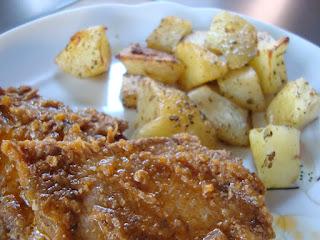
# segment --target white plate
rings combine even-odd
[[[77,79],[60,71],[54,63],[54,59],[57,54],[67,43],[71,35],[80,29],[93,25],[102,24],[108,27],[108,35],[114,53],[134,42],[143,42],[151,31],[157,26],[161,18],[168,15],[175,15],[191,20],[195,29],[208,29],[212,16],[221,10],[205,8],[193,8],[166,2],[159,2],[133,6],[121,5],[99,5],[61,12],[32,22],[12,30],[0,36],[0,87],[11,86],[30,85],[40,89],[41,95],[62,101],[69,105],[76,107],[93,106],[112,115],[124,118],[130,121],[134,118],[135,112],[124,110],[119,97],[122,75],[125,71],[123,65],[114,59],[109,73],[96,79]],[[320,181],[313,181],[320,176],[320,124],[317,120],[304,130],[302,137],[302,157],[305,166],[310,166],[305,169],[305,184],[299,190],[285,190],[267,191],[267,204],[273,213],[283,215],[295,215],[301,217],[295,220],[302,230],[305,225],[309,225],[309,234],[320,229],[319,223],[320,209]],[[283,36],[290,36],[290,42],[286,57],[289,79],[294,79],[303,76],[320,92],[319,72],[320,58],[320,49],[313,44],[293,34],[267,24],[248,18],[258,29],[268,31],[276,38]],[[232,149],[235,153],[237,152],[246,160],[245,165],[254,170],[249,150],[243,149]],[[313,172],[313,180],[311,185],[306,177],[311,168]],[[300,225],[305,222],[308,218],[308,224]],[[311,240],[311,234],[306,238]],[[301,233],[290,233],[293,235]]]

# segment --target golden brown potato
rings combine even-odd
[[[180,18],[175,16],[169,16],[162,19],[160,24],[151,34],[146,40],[148,48],[151,48],[170,53],[173,53],[176,46],[181,39],[192,31],[192,26],[191,22]]]
[[[236,15],[232,14],[228,12],[221,12],[214,17],[211,24],[210,29],[207,36],[207,45],[210,50],[217,54],[223,54],[227,61],[228,67],[231,69],[235,69],[240,68],[246,64],[256,55],[257,49],[257,33],[255,27],[251,24],[242,18]]]
[[[139,86],[139,82],[145,77],[138,75],[133,75],[125,74],[123,77],[123,79],[121,91],[121,97],[123,105],[128,108],[136,108],[137,106],[137,98]]]
[[[227,71],[227,67],[225,63],[219,59],[220,58],[208,50],[196,44],[189,42],[182,42],[178,44],[175,55],[186,65],[186,70],[180,79],[179,83],[184,90],[189,90],[195,87],[216,79],[223,76]]]
[[[102,26],[89,27],[91,28],[84,29],[78,32],[71,37],[70,41],[63,51],[57,56],[55,60],[61,69],[66,72],[78,77],[92,77],[98,75],[107,71],[109,67],[111,60],[111,49],[108,40],[106,36],[106,28]]]
[[[173,84],[178,80],[185,70],[185,65],[174,56],[160,51],[144,47],[142,47],[138,44],[134,44],[129,47],[123,50],[116,56],[125,66],[129,74],[140,75],[144,75],[167,84]]]
[[[291,127],[283,126],[268,125],[264,128],[252,129],[249,134],[250,144],[258,174],[260,178],[264,183],[267,188],[273,188],[290,187],[298,178],[300,171],[300,131]]]
[[[255,71],[252,67],[248,66],[240,69],[232,70],[228,72],[225,76],[217,80],[221,92],[225,96],[233,101],[240,106],[249,110],[254,111],[260,111],[264,110],[265,106],[265,102],[263,93],[260,86],[258,77]]]
[[[320,109],[320,97],[318,93],[309,85],[307,81],[301,78],[294,81],[288,82],[285,86],[277,95],[271,102],[267,109],[267,119],[269,123],[279,125],[285,125],[292,126],[298,128],[302,128],[312,121],[318,116]]]
[[[133,136],[135,138],[157,136],[171,136],[176,133],[185,132],[198,136],[202,144],[211,148],[216,147],[216,137],[215,130],[213,126],[190,100],[184,92],[174,88],[166,86],[158,82],[145,78],[140,83],[138,94],[138,103],[137,101],[138,116],[136,122],[137,128]]]
[[[263,32],[258,32],[258,53],[256,57],[250,62],[251,66],[255,69],[259,77],[262,89],[265,94],[275,94],[285,85],[287,81],[287,77],[286,68],[284,60],[284,56],[289,43],[289,37],[283,37],[276,41],[267,33]]]
[[[222,140],[227,143],[234,145],[247,146],[249,142],[248,136],[250,127],[248,120],[249,115],[248,111],[241,108],[226,98],[220,95],[211,88],[205,85],[192,90],[187,94],[193,102],[196,103],[201,112],[203,112],[210,121],[211,121],[217,132],[217,136]]]

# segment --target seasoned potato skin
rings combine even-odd
[[[279,188],[290,187],[298,178],[300,171],[300,131],[294,128],[286,126],[281,126],[269,125],[263,128],[252,129],[249,134],[250,144],[258,174],[258,175],[267,188]]]
[[[220,60],[219,57],[205,48],[191,42],[180,42],[177,47],[175,54],[186,66],[186,70],[182,76],[178,83],[179,83],[183,90],[188,90],[206,83],[210,81],[215,80],[223,76],[227,72],[227,68],[226,63]]]
[[[139,75],[147,76],[154,79],[167,84],[174,84],[181,76],[185,72],[185,67],[183,63],[174,56],[170,54],[156,50],[140,46],[139,44],[131,44],[128,48],[124,49],[116,56],[125,66],[128,74]]]
[[[305,79],[301,78],[294,81],[288,82],[285,86],[276,96],[271,102],[267,109],[266,113],[268,122],[272,124],[281,125],[286,125],[301,129],[311,122],[318,116],[320,109],[320,97],[318,93],[313,89]]]
[[[185,132],[198,136],[202,144],[211,148],[217,148],[217,143],[215,129],[212,123],[207,120],[194,103],[192,103],[185,93],[177,89],[162,84],[151,79],[144,78],[140,83],[140,87],[138,93],[138,100],[137,104],[138,114],[136,124],[137,129],[133,135],[134,138],[157,136],[171,136],[176,133]]]
[[[244,108],[255,112],[259,111],[263,111],[265,108],[265,101],[264,96],[262,90],[260,86],[259,79],[254,69],[249,66],[247,66],[240,69],[232,70],[228,72],[225,76],[217,80],[219,87],[220,91],[222,92],[224,96],[230,99],[234,102],[240,106]]]
[[[124,74],[122,83],[121,92],[121,99],[124,106],[128,108],[134,108],[134,110],[137,106],[137,99],[139,87],[139,83],[143,78],[143,76],[137,75]]]
[[[160,24],[149,36],[146,41],[149,48],[151,48],[170,53],[173,53],[176,46],[182,38],[188,34],[192,31],[192,25],[190,21],[174,16],[169,16],[162,19]]]
[[[241,108],[226,98],[220,95],[214,90],[210,86],[204,85],[193,90],[188,93],[188,95],[193,102],[197,104],[198,108],[202,111],[211,122],[216,129],[218,138],[223,141],[230,144],[238,146],[246,146],[250,143],[248,137],[250,126],[248,119],[249,119],[249,115],[248,111]]]
[[[214,17],[211,24],[210,29],[208,33],[206,42],[209,49],[217,54],[221,54],[225,56],[229,69],[235,69],[243,67],[246,64],[256,55],[257,51],[257,32],[254,26],[242,18],[236,15],[226,12],[221,12]]]
[[[287,76],[286,67],[284,59],[285,53],[289,43],[289,37],[283,37],[276,41],[268,33],[262,32],[258,32],[258,53],[256,57],[249,63],[256,71],[259,77],[261,86],[264,94],[275,94],[280,91],[282,87],[288,82]]]
[[[110,46],[109,41],[106,35],[106,28],[103,26],[94,26],[80,31],[76,33],[71,37],[70,41],[67,45],[55,59],[56,64],[64,71],[74,76],[83,78],[88,77],[93,77],[108,71],[111,61],[111,50]]]

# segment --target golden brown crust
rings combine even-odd
[[[93,142],[89,143],[79,139],[71,142],[57,142],[53,140],[15,142],[6,140],[2,145],[2,151],[14,161],[18,169],[20,182],[25,196],[35,213],[38,229],[53,239],[201,239],[214,229],[217,229],[229,239],[271,239],[274,235],[271,224],[271,217],[264,204],[265,188],[259,179],[244,168],[237,159],[232,159],[226,151],[213,151],[201,146],[197,138],[186,134],[181,134],[170,138],[153,138],[130,141],[123,140],[102,147]]]
[[[123,138],[123,132],[127,127],[127,123],[121,120],[116,119],[92,109],[86,109],[81,111],[75,112],[61,102],[52,100],[45,100],[40,97],[35,89],[25,86],[17,88],[0,89],[0,133],[1,139],[14,139],[19,140],[51,138],[57,140],[73,140],[79,137],[85,140],[95,140],[103,137],[110,140]]]
[[[0,233],[1,239],[28,239],[32,232],[33,216],[32,210],[23,202],[21,198],[17,198],[16,196],[12,195],[6,195],[4,196],[0,196]]]
[[[103,113],[98,112],[93,109],[87,109],[75,112],[60,102],[52,100],[45,100],[40,97],[35,89],[25,86],[17,88],[0,89],[0,141],[5,140],[50,139],[71,141],[80,138],[86,141],[100,141],[102,144],[106,142],[113,142],[119,139],[123,138],[123,132],[127,127],[127,123],[123,121],[115,119]],[[23,239],[23,233],[24,229],[20,223],[28,223],[33,217],[33,213],[20,197],[20,189],[14,164],[7,159],[8,158],[0,153],[0,224],[3,220],[5,225],[0,231],[6,231],[9,239],[18,239],[17,234]],[[28,234],[29,230],[24,233]]]

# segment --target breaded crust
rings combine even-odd
[[[127,123],[121,120],[116,119],[92,109],[87,109],[75,112],[61,102],[52,100],[46,100],[40,97],[36,90],[29,87],[25,87],[0,89],[0,143],[4,140],[32,140],[51,139],[69,141],[80,138],[86,141],[99,141],[102,145],[106,142],[113,142],[124,137],[123,132],[127,127]],[[4,222],[1,230],[8,236],[0,235],[5,239],[22,239],[31,232],[22,226],[28,225],[33,218],[33,213],[20,196],[20,187],[17,178],[17,174],[14,163],[9,161],[7,157],[0,153],[0,222]]]
[[[234,159],[225,151],[209,150],[201,145],[196,137],[181,133],[171,138],[153,138],[127,141],[123,140],[102,147],[93,142],[89,143],[79,139],[71,142],[58,142],[53,140],[16,142],[12,141],[3,141],[2,150],[17,166],[20,183],[23,189],[23,194],[35,213],[35,227],[51,239],[201,239],[266,239],[272,239],[274,235],[272,228],[272,219],[265,205],[264,198],[265,189],[261,181],[242,166],[238,159]]]
[[[37,139],[39,140],[47,138],[51,138],[57,140],[72,140],[80,137],[85,140],[95,140],[103,137],[112,142],[123,137],[123,131],[128,127],[125,121],[119,120],[90,108],[75,112],[61,102],[53,100],[45,100],[38,95],[37,90],[26,86],[15,88],[0,89],[0,139],[14,139],[18,140]]]

